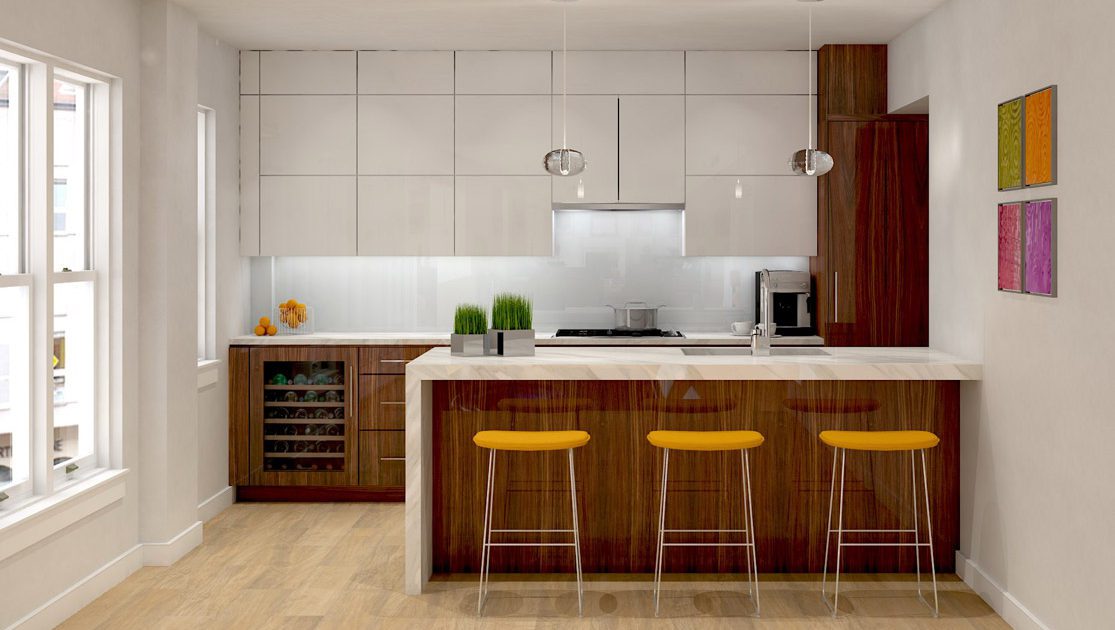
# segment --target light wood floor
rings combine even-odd
[[[516,576],[513,581],[496,575],[483,619],[475,617],[476,585],[472,576],[436,580],[428,594],[414,598],[403,594],[403,506],[399,504],[236,504],[205,525],[205,543],[171,567],[145,567],[69,619],[62,628],[256,628],[329,629],[336,628],[435,629],[502,628],[680,628],[1009,628],[983,601],[954,576],[941,577],[941,618],[935,620],[917,599],[909,576],[844,576],[840,620],[831,620],[817,590],[817,576],[764,575],[761,586],[762,619],[752,618],[753,606],[739,582],[715,576],[679,577],[664,584],[661,618],[654,618],[648,576],[590,576],[586,584],[585,616],[577,619],[574,582]]]

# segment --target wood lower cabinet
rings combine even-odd
[[[402,500],[405,481],[405,364],[429,350],[430,346],[320,346],[252,347],[241,346],[230,348],[230,484],[236,486],[238,500]]]

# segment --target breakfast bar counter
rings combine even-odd
[[[981,365],[926,348],[864,348],[774,349],[772,357],[740,354],[691,354],[677,347],[539,347],[534,357],[452,357],[447,348],[434,348],[406,366],[406,589],[420,594],[433,574],[476,573],[479,565],[487,455],[470,441],[476,431],[490,429],[548,430],[583,429],[593,437],[576,455],[584,566],[589,573],[643,573],[652,571],[660,455],[644,438],[655,429],[729,430],[750,428],[768,439],[752,456],[759,568],[765,572],[819,572],[823,558],[825,518],[833,453],[818,442],[817,433],[827,429],[915,429],[935,431],[942,444],[930,452],[928,473],[938,565],[948,571],[958,540],[959,381],[981,379]],[[531,454],[501,458],[495,481],[501,528],[569,528],[564,454]],[[670,500],[680,521],[669,526],[691,529],[731,528],[740,513],[739,461],[721,453],[681,453],[671,459]],[[857,516],[882,527],[899,526],[910,510],[909,461],[898,456],[872,453],[849,458],[848,527],[857,527]],[[492,553],[493,572],[547,573],[572,571],[572,555],[561,550],[515,547]],[[704,572],[743,571],[739,554],[711,547],[666,560],[665,571]],[[905,549],[881,551],[866,549],[847,553],[848,571],[912,571],[914,555]]]

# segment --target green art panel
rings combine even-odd
[[[1019,98],[998,105],[998,190],[1005,190],[1021,188],[1023,171],[1022,165],[1023,147],[1023,99]]]

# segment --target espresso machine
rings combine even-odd
[[[801,271],[769,270],[765,269],[756,273],[756,314],[758,323],[763,325],[768,334],[787,336],[808,336],[816,334],[812,316],[811,281],[809,272]]]

